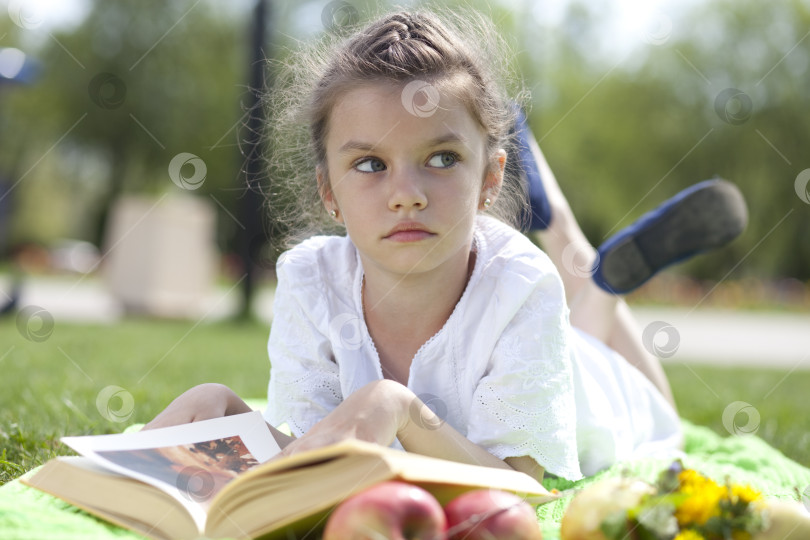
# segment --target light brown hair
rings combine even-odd
[[[291,56],[292,60],[281,65],[275,90],[268,96],[271,118],[268,127],[272,144],[270,210],[277,234],[286,229],[284,247],[319,232],[337,232],[335,224],[328,219],[319,198],[314,168],[319,165],[327,174],[325,145],[331,111],[341,96],[360,85],[378,82],[402,84],[418,80],[450,93],[462,101],[486,134],[486,155],[491,156],[498,148],[506,148],[511,160],[510,130],[515,120],[514,98],[509,97],[508,88],[517,78],[511,73],[507,46],[494,30],[491,22],[478,13],[400,12],[381,16],[347,38],[328,34],[320,41]],[[497,202],[486,211],[520,229],[525,212],[525,190],[516,179],[506,178]]]

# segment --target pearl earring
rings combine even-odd
[[[330,212],[330,216],[334,219],[336,219],[338,214],[337,210],[336,209],[332,209]]]
[[[489,198],[486,198],[483,203],[484,208],[488,208],[491,206],[492,202]]]

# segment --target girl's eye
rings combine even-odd
[[[361,172],[370,173],[377,172],[385,170],[385,165],[379,159],[373,158],[365,158],[355,164],[355,169]]]
[[[460,160],[457,154],[453,152],[442,152],[437,154],[436,154],[429,159],[428,164],[430,167],[444,168],[450,167]]]

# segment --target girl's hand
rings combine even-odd
[[[522,471],[541,481],[544,470],[529,456],[499,459],[477,444],[473,443],[434,413],[424,402],[405,386],[392,380],[379,380],[368,384],[350,396],[300,438],[286,444],[286,440],[279,443],[284,448],[274,459],[306,450],[322,447],[352,438],[387,446],[397,437],[406,451],[469,464]]]
[[[196,386],[182,394],[145,426],[143,430],[166,427],[251,411],[250,407],[245,404],[231,389],[221,384],[208,383]]]
[[[350,438],[387,446],[393,442],[402,426],[407,423],[408,405],[414,397],[413,393],[403,385],[391,380],[380,380],[368,384],[351,395],[304,435],[287,445],[278,457],[285,456],[298,452],[325,446]]]

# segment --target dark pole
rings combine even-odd
[[[262,168],[261,132],[265,119],[264,111],[261,105],[261,95],[265,90],[265,49],[267,29],[268,8],[265,0],[256,0],[253,16],[250,47],[249,84],[249,96],[246,104],[249,112],[246,124],[243,131],[245,135],[245,149],[244,164],[247,187],[241,200],[240,211],[245,225],[240,243],[240,253],[243,264],[242,301],[240,318],[250,318],[252,311],[252,303],[257,265],[261,260],[260,254],[267,240],[262,217],[263,197],[261,188]]]
[[[2,94],[7,86],[24,85],[32,84],[38,77],[40,69],[40,63],[17,49],[4,49],[11,52],[12,57],[16,56],[15,60],[19,60],[22,56],[22,62],[16,69],[7,64],[0,66],[0,87],[0,104],[2,100]],[[9,178],[0,171],[0,260],[11,254],[10,237],[10,224],[14,201],[14,195],[12,191],[15,186]],[[0,316],[16,312],[21,294],[22,284],[22,278],[18,267],[15,263],[11,268],[12,279],[11,290],[6,294],[0,292]],[[4,58],[9,59],[8,51]]]

